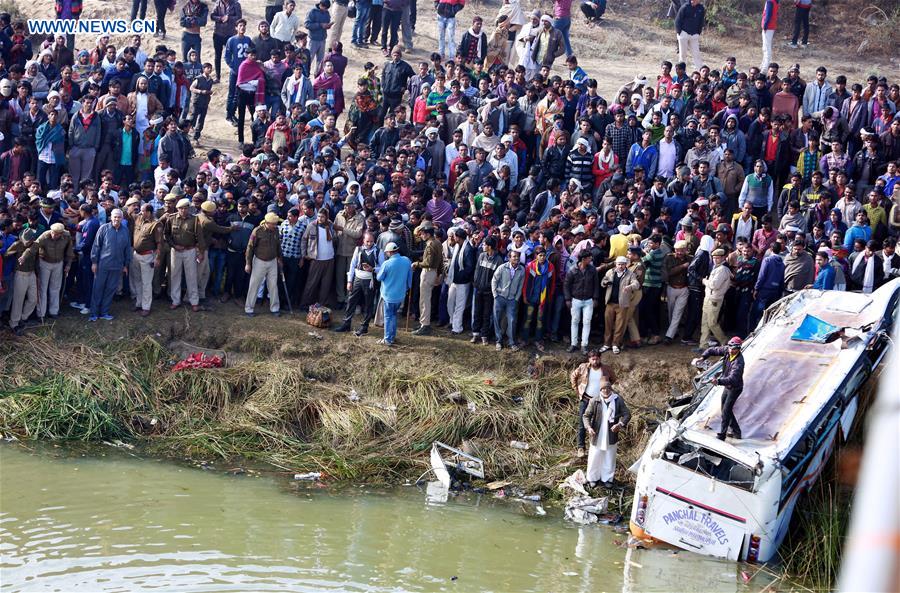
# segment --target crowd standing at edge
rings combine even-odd
[[[181,47],[133,36],[120,48],[102,35],[92,47],[69,51],[65,38],[27,38],[23,25],[0,13],[0,254],[4,258],[0,310],[14,332],[62,314],[67,304],[89,322],[113,319],[109,306],[116,296],[131,298],[136,315],[148,316],[161,302],[198,311],[232,300],[250,317],[265,300],[272,315],[321,303],[340,313],[335,330],[367,334],[370,323],[386,326],[382,343],[395,344],[399,319],[414,319],[415,335],[429,335],[441,327],[474,343],[543,352],[549,340],[586,354],[592,342],[603,352],[678,341],[703,348],[750,332],[770,302],[805,287],[869,292],[900,273],[896,242],[900,229],[900,88],[882,77],[851,82],[822,65],[781,67],[769,58],[778,0],[766,0],[763,17],[764,67],[743,68],[732,56],[711,67],[701,59],[700,40],[706,15],[699,0],[681,5],[675,19],[680,62],[663,62],[656,76],[638,74],[607,99],[571,52],[571,0],[556,0],[551,14],[524,11],[517,0],[506,0],[493,19],[465,15],[464,0],[436,1],[439,43],[428,61],[409,64],[403,55],[412,45],[417,7],[408,0],[320,1],[303,16],[293,0],[266,7],[266,21],[247,23],[238,0],[188,1],[178,11]],[[227,93],[226,117],[237,129],[237,154],[211,149],[195,175],[187,167],[203,132],[212,93]],[[365,63],[363,76],[347,81],[343,39],[358,47],[380,48],[386,61]],[[603,16],[605,2],[585,2],[579,7],[592,22]],[[199,62],[200,49],[212,34],[214,63]]]

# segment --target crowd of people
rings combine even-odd
[[[569,351],[610,350],[680,342],[704,348],[750,332],[769,303],[800,289],[871,291],[900,273],[896,242],[900,230],[900,88],[882,77],[856,81],[794,64],[785,74],[776,63],[744,69],[730,56],[719,66],[665,62],[651,79],[639,74],[606,99],[572,52],[570,1],[556,0],[552,16],[507,0],[488,26],[480,15],[460,37],[455,34],[463,0],[438,0],[439,46],[427,61],[407,63],[416,14],[407,0],[318,2],[301,21],[294,0],[267,9],[252,38],[238,0],[189,1],[180,8],[181,52],[166,46],[162,26],[151,49],[136,35],[117,48],[103,35],[92,48],[70,51],[64,37],[39,39],[23,36],[24,25],[0,14],[0,254],[3,258],[1,310],[13,332],[62,314],[66,302],[89,321],[112,320],[111,302],[130,297],[136,314],[147,316],[164,294],[172,310],[186,304],[195,312],[233,300],[251,317],[266,299],[271,314],[323,304],[332,308],[335,330],[367,334],[371,322],[385,326],[384,345],[396,342],[398,318],[415,319],[414,334],[429,335],[437,326],[502,351],[565,341]],[[228,93],[225,117],[236,126],[239,142],[234,159],[216,148],[192,165],[213,92]],[[350,89],[343,88],[347,67],[342,38],[362,48],[378,38],[387,61],[380,67],[369,61]],[[204,36],[212,29],[214,62],[199,62]],[[222,56],[228,69],[227,88],[219,87]],[[251,138],[243,136],[249,111]]]

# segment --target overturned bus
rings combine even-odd
[[[694,378],[693,391],[672,401],[665,419],[653,434],[643,454],[631,469],[638,475],[629,526],[636,537],[663,542],[709,556],[763,563],[773,557],[786,533],[793,511],[803,493],[814,483],[835,447],[848,437],[860,409],[864,407],[860,389],[890,348],[890,328],[897,322],[900,279],[895,279],[870,294],[812,290],[801,290],[771,305],[754,333],[744,343],[744,389],[734,408],[744,439],[721,441],[716,438],[721,420],[721,388],[711,381],[721,369],[721,360]]]

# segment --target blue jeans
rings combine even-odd
[[[563,37],[566,55],[569,56],[573,54],[571,46],[569,33],[571,25],[571,17],[564,17],[562,18],[557,18],[553,20],[553,26],[561,32]]]
[[[265,101],[266,105],[272,119],[273,120],[279,113],[284,111],[284,107],[280,97],[280,95],[268,95],[267,93]]]
[[[456,17],[447,18],[437,15],[438,29],[438,53],[446,59],[454,59],[456,52],[455,32],[456,30]]]
[[[573,298],[571,303],[570,345],[575,346],[587,347],[589,339],[593,314],[594,304],[592,299],[586,299],[582,300]],[[580,341],[579,340],[579,329],[581,329]]]
[[[237,74],[237,70],[231,70],[229,75],[228,92],[226,102],[226,113],[227,117],[234,117],[237,105],[237,93],[236,88]]]
[[[583,421],[583,416],[589,402],[589,400],[581,396],[579,404],[579,409],[577,417],[577,445],[580,449],[585,447],[586,431]]]
[[[90,304],[90,314],[93,318],[108,314],[114,296],[118,289],[122,273],[122,268],[99,268],[94,278],[92,296]]]
[[[200,34],[183,32],[182,37],[182,47],[183,61],[188,62],[188,54],[191,49],[195,49],[199,56],[201,52],[201,47],[202,39]]]
[[[502,343],[502,321],[505,316],[507,324],[506,332],[509,346],[515,346],[515,331],[518,301],[513,299],[509,299],[499,296],[494,299],[493,325],[494,324],[495,339],[497,343]]]
[[[360,44],[366,41],[365,36],[365,31],[368,20],[371,7],[371,2],[359,2],[356,7],[357,11],[357,16],[354,22],[351,41],[356,44]]]
[[[391,303],[384,301],[384,341],[392,345],[395,342],[397,330],[397,318],[399,309],[403,303]]]
[[[213,248],[208,250],[207,255],[209,260],[210,272],[209,286],[212,296],[219,296],[222,291],[222,284],[224,277],[226,258],[226,251],[222,249]]]

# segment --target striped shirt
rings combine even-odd
[[[663,253],[661,249],[656,249],[648,252],[642,259],[645,269],[643,284],[644,287],[662,287],[662,272],[664,257]]]

